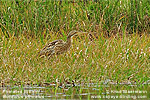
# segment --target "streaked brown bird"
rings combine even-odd
[[[45,56],[49,58],[51,58],[51,56],[56,55],[62,54],[66,52],[70,49],[71,45],[71,37],[77,34],[78,33],[88,33],[86,32],[81,32],[73,30],[74,31],[71,31],[67,37],[67,41],[65,43],[64,41],[59,39],[60,40],[56,40],[47,44],[38,54],[38,56],[42,57]]]

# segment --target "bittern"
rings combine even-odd
[[[64,41],[59,39],[60,40],[56,40],[47,44],[39,53],[38,55],[41,57],[45,56],[49,58],[53,55],[57,55],[62,54],[66,52],[70,49],[71,45],[71,37],[77,34],[78,33],[88,33],[86,32],[81,32],[73,30],[74,31],[71,31],[67,37],[67,41],[65,43]]]

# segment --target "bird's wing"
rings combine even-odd
[[[63,44],[65,42],[62,40],[56,40],[54,41],[49,43],[40,51],[38,55],[40,56],[43,55],[50,55],[54,53],[55,53],[54,49],[56,45]]]
[[[40,51],[46,50],[52,48],[56,45],[64,42],[63,40],[57,40],[53,41],[44,46],[44,48]]]

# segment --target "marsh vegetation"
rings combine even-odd
[[[71,92],[64,92],[68,94],[81,87],[87,86],[87,84],[95,84],[97,87],[99,95],[105,91],[105,84],[110,85],[116,84],[133,85],[137,85],[138,90],[145,89],[143,90],[149,91],[150,73],[150,12],[150,4],[149,0],[102,0],[98,1],[74,0],[73,1],[69,0],[62,1],[54,0],[19,0],[11,1],[1,0],[0,3],[0,65],[0,77],[0,87],[15,86],[39,86],[50,87],[54,85],[51,91],[52,93],[56,94],[58,89],[64,93],[63,89],[69,84],[71,84]],[[72,30],[82,31],[90,33],[87,35],[83,34],[83,35],[74,36],[71,49],[66,53],[56,56],[51,59],[43,58],[38,58],[36,55],[45,44],[54,40],[59,39],[66,40],[68,33]],[[130,89],[130,86],[123,86],[118,89]],[[90,93],[90,89],[85,90]],[[79,94],[82,93],[82,89],[80,90]],[[109,87],[110,91],[111,87]]]

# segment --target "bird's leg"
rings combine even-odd
[[[48,56],[48,60],[50,60],[51,56]]]
[[[54,55],[48,55],[48,60],[52,58],[53,58]]]

